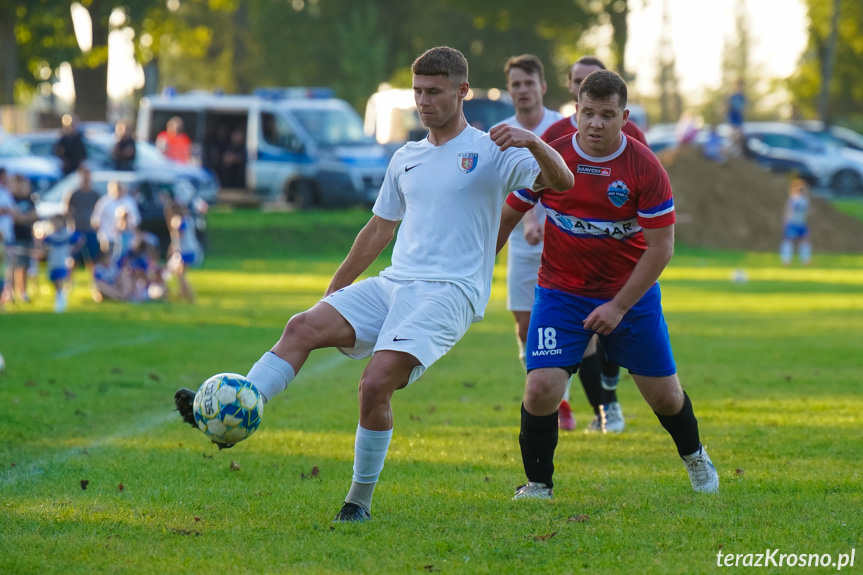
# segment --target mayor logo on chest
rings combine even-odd
[[[610,184],[607,191],[607,197],[613,205],[619,208],[623,206],[630,198],[630,190],[624,182],[620,180],[616,180]]]
[[[478,161],[478,153],[459,153],[457,158],[458,162],[458,168],[466,174],[471,172],[476,168]]]

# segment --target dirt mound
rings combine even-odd
[[[755,251],[777,251],[782,238],[782,219],[785,202],[788,196],[789,178],[767,171],[752,161],[742,158],[733,158],[723,165],[706,160],[698,149],[682,149],[673,154],[660,155],[660,159],[668,172],[674,195],[677,218],[676,237],[682,244],[698,247]],[[825,199],[813,197],[809,218],[809,226],[814,252],[832,252],[849,253],[863,251],[860,239],[863,235],[863,221],[839,212]]]

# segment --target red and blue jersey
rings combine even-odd
[[[591,157],[581,150],[574,134],[569,138],[562,138],[551,144],[562,156],[575,177],[574,187],[564,192],[547,189],[539,191],[519,190],[508,195],[507,204],[518,211],[526,212],[539,201],[546,209],[544,244],[538,284],[542,287],[600,299],[611,299],[623,287],[647,246],[641,229],[662,228],[675,223],[674,205],[671,187],[665,170],[650,150],[640,143],[623,136],[620,147],[611,155],[600,158]]]

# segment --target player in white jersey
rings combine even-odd
[[[545,217],[543,206],[538,205],[528,212],[509,237],[507,259],[507,309],[512,312],[515,320],[519,357],[523,364],[525,345],[542,251],[543,226]],[[541,136],[550,125],[563,118],[561,114],[543,106],[543,97],[547,90],[543,64],[535,55],[523,54],[508,59],[504,67],[508,90],[517,113],[500,123],[516,126]],[[574,417],[571,422],[574,428]]]
[[[444,46],[428,50],[413,63],[413,87],[419,116],[430,133],[424,141],[405,144],[392,158],[371,219],[359,233],[349,253],[333,277],[324,298],[312,308],[291,318],[278,342],[254,364],[247,377],[268,401],[288,386],[314,349],[336,347],[355,359],[372,355],[361,377],[359,389],[360,418],[356,433],[352,485],[335,522],[361,522],[369,519],[373,491],[383,465],[393,432],[392,394],[415,380],[461,338],[471,323],[482,317],[489,297],[501,206],[506,192],[525,188],[567,190],[575,180],[560,156],[533,133],[510,126],[497,126],[487,134],[468,126],[461,107],[469,89],[467,61],[459,51]],[[398,221],[402,221],[393,251],[392,264],[378,276],[353,284],[394,238]],[[178,390],[174,400],[184,420],[194,426],[192,390]]]

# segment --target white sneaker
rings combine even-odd
[[[619,402],[612,402],[601,406],[601,410],[605,415],[605,432],[621,433],[625,427],[625,422],[622,414],[622,410]]]
[[[551,499],[553,496],[553,489],[548,487],[543,483],[528,482],[527,484],[519,486],[516,490],[513,500],[522,499]]]
[[[55,313],[62,313],[66,310],[67,303],[65,295],[61,292],[58,292],[55,299]]]
[[[708,493],[716,493],[719,488],[719,479],[718,474],[709,456],[702,445],[700,452],[684,460],[685,466],[688,472],[693,489],[697,492]]]

